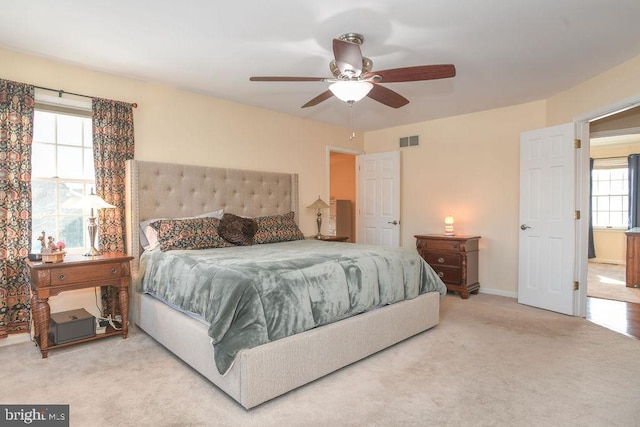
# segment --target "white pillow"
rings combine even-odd
[[[140,236],[140,243],[144,250],[151,250],[159,246],[157,231],[150,226],[151,223],[163,219],[171,219],[169,218],[155,218],[153,219],[147,220],[140,222],[139,226],[140,230],[139,234]],[[204,213],[193,217],[173,218],[176,219],[185,219],[196,218],[211,217],[219,219],[222,219],[225,210],[221,209],[215,211]]]

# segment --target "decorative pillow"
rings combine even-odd
[[[298,227],[294,220],[294,212],[290,212],[283,215],[264,216],[255,218],[258,228],[254,238],[254,244],[273,243],[286,241],[301,240],[305,238],[303,234]]]
[[[206,217],[202,218],[198,218],[167,220],[158,220],[149,225],[157,231],[161,251],[176,250],[174,249],[185,250],[215,248],[229,247],[233,245],[222,238],[218,233],[219,219],[211,217]]]
[[[253,244],[253,238],[259,228],[256,222],[253,218],[242,217],[232,214],[224,213],[218,228],[219,235],[229,242],[236,245],[245,246]]]
[[[156,218],[143,221],[139,223],[140,233],[140,243],[144,250],[151,250],[159,246],[157,231],[149,225],[153,222],[161,220],[167,220],[172,218]],[[224,213],[223,208],[215,211],[204,213],[197,216],[190,217],[176,218],[174,219],[185,219],[211,217],[221,219]]]

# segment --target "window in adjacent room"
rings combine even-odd
[[[626,157],[615,157],[617,158],[595,159],[592,177],[592,218],[593,226],[598,228],[619,229],[627,229],[628,223],[628,206],[629,202],[628,189],[628,167]]]
[[[37,240],[44,230],[47,237],[52,236],[56,242],[65,241],[67,253],[82,253],[84,248],[89,247],[86,223],[87,217],[81,208],[75,208],[74,204],[90,191],[95,185],[93,154],[91,110],[62,108],[35,104],[32,155],[32,249],[37,252],[42,244]]]

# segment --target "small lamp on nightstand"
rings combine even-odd
[[[316,236],[314,237],[318,239],[322,237],[321,231],[322,217],[321,209],[325,209],[330,207],[327,203],[322,200],[319,195],[318,199],[308,206],[308,208],[312,208],[317,210],[317,223],[318,231]]]
[[[95,247],[95,239],[97,231],[96,217],[94,214],[94,209],[116,208],[114,205],[110,204],[94,193],[93,188],[90,194],[82,198],[75,206],[76,208],[90,209],[90,215],[87,222],[90,244],[90,251],[84,254],[86,256],[96,256],[101,254]]]
[[[447,216],[444,221],[445,223],[445,232],[444,234],[448,236],[453,236],[454,234],[454,228],[453,226],[454,222],[454,218],[451,216]]]

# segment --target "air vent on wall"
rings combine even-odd
[[[403,147],[418,146],[419,144],[419,136],[417,135],[412,135],[414,136],[403,137],[399,138],[399,145],[402,149]]]

